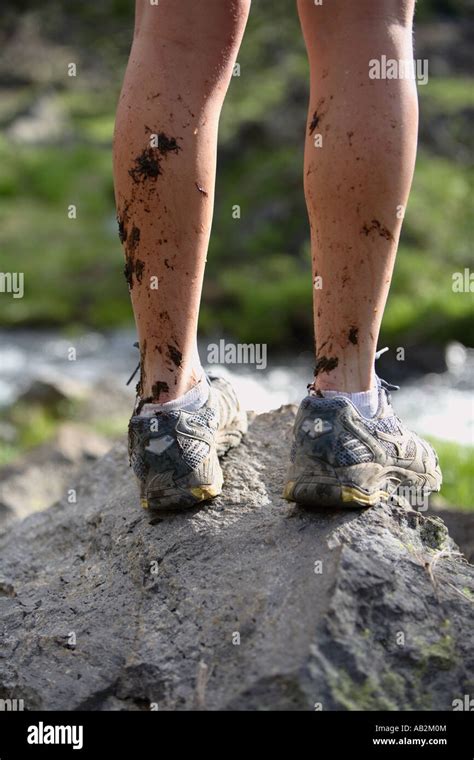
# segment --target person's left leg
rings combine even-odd
[[[250,0],[168,0],[152,6],[147,0],[137,0],[133,43],[117,110],[114,141],[114,174],[119,230],[126,258],[125,273],[129,288],[139,338],[141,371],[138,393],[142,402],[160,403],[173,401],[192,389],[202,375],[196,339],[201,292],[213,213],[218,121],[249,12]]]
[[[129,460],[139,483],[142,506],[161,510],[189,507],[220,493],[224,477],[217,457],[240,442],[247,420],[229,383],[222,379],[205,377],[198,358],[196,335],[201,291],[213,211],[218,121],[249,11],[250,0],[165,0],[154,6],[145,0],[137,0],[134,39],[117,112],[114,146],[114,173],[120,236],[125,250],[127,277],[139,339],[141,375],[137,390],[137,402],[129,426]]]

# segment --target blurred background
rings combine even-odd
[[[114,113],[133,31],[132,0],[68,3],[51,0],[4,0],[0,34],[0,240],[3,272],[24,272],[24,298],[0,292],[0,524],[50,504],[65,491],[80,466],[104,453],[116,437],[123,436],[132,403],[132,389],[124,386],[137,361],[133,324],[115,218],[111,158]],[[268,345],[268,369],[226,366],[223,371],[233,377],[249,409],[261,411],[300,400],[312,373],[311,285],[308,228],[302,185],[303,144],[308,92],[307,62],[294,1],[255,0],[239,57],[240,75],[233,78],[221,121],[216,209],[201,317],[202,358],[205,363],[208,344],[222,339]],[[472,484],[474,325],[471,292],[453,292],[453,274],[471,267],[472,221],[472,119],[474,112],[472,72],[472,21],[469,0],[418,0],[415,57],[429,60],[429,84],[420,87],[420,142],[415,178],[380,344],[391,348],[378,363],[379,375],[403,385],[393,402],[398,413],[438,448],[445,477],[443,492],[432,504],[452,521],[455,538],[474,543]],[[231,217],[234,204],[241,206],[241,220]],[[66,75],[69,63],[76,63],[77,77]],[[68,218],[68,205],[77,206],[77,219]]]

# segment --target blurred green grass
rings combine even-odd
[[[474,507],[472,495],[474,488],[474,446],[462,446],[455,443],[429,438],[438,455],[443,476],[443,483],[439,497],[434,497],[440,506],[453,507],[461,511],[473,511]]]

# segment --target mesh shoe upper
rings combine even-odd
[[[377,415],[369,419],[362,417],[352,403],[344,397],[338,397],[327,399],[314,396],[309,396],[303,400],[297,415],[294,430],[294,441],[290,458],[294,465],[298,460],[300,475],[303,468],[311,471],[311,461],[318,460],[334,468],[344,467],[371,462],[401,467],[419,473],[432,473],[438,470],[437,456],[431,446],[414,433],[408,430],[394,413],[386,396],[385,391],[381,390],[381,401]]]
[[[132,416],[129,425],[128,447],[130,464],[141,485],[143,497],[148,491],[181,486],[184,482],[193,485],[216,482],[221,477],[217,455],[224,452],[218,450],[216,439],[217,433],[228,428],[240,412],[238,401],[231,385],[223,378],[211,377],[208,401],[197,411],[176,410],[164,412],[160,410],[152,416]],[[245,432],[243,422],[239,426],[239,435]]]

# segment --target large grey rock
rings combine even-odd
[[[474,657],[471,645],[474,568],[461,559],[442,522],[398,507],[379,507],[364,511],[306,511],[280,499],[294,408],[256,417],[243,444],[225,460],[226,492],[207,508],[152,520],[139,508],[122,444],[81,475],[76,505],[63,502],[12,527],[1,542],[0,612],[2,624],[0,655],[0,697],[23,698],[28,709],[234,709],[293,710],[334,709],[452,709],[452,701],[472,692]]]
[[[106,438],[83,426],[73,423],[64,423],[58,427],[53,439],[29,450],[11,463],[0,468],[0,526],[2,530],[14,520],[23,518],[35,511],[43,510],[56,501],[73,486],[83,465],[101,457],[112,447]]]

